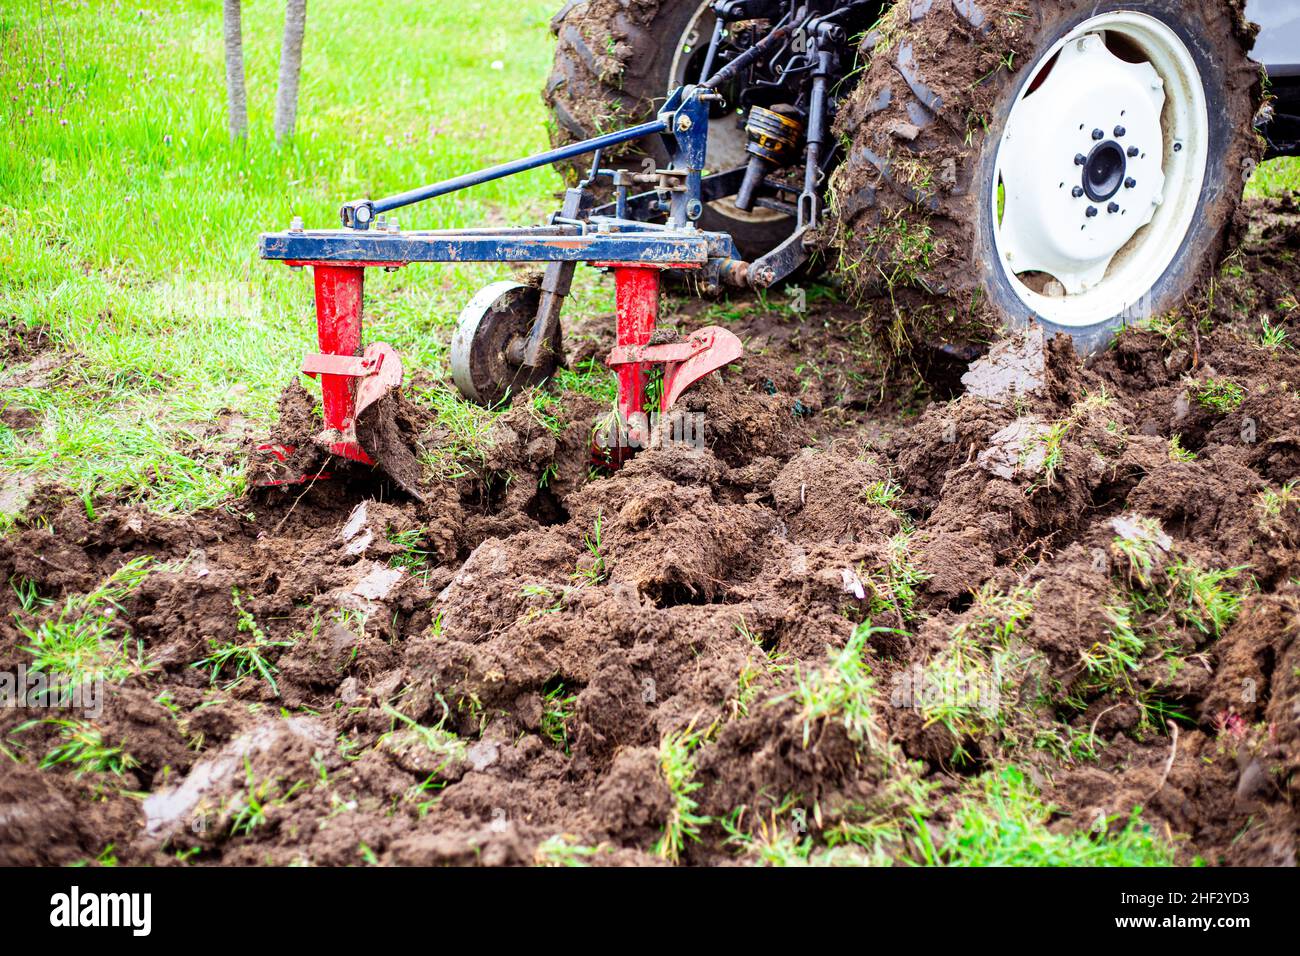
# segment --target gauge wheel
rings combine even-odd
[[[560,146],[653,119],[669,92],[678,86],[699,81],[716,21],[711,0],[639,0],[634,4],[610,0],[579,0],[565,4],[550,25],[557,38],[554,64],[543,95],[552,113],[550,132],[553,145]],[[759,207],[747,212],[737,208],[732,197],[709,202],[699,222],[701,229],[730,233],[743,257],[752,260],[774,249],[795,230],[795,219],[787,214]],[[711,114],[706,172],[720,172],[747,164],[745,115],[724,105]],[[651,136],[605,155],[601,164],[641,170],[647,158],[657,167],[665,167],[670,159],[659,136]],[[591,156],[559,165],[568,182],[575,183],[588,174]],[[724,100],[734,103],[736,98],[723,88]]]
[[[846,115],[862,122],[853,135],[852,168],[840,171],[832,188],[847,226],[841,248],[850,281],[864,286],[861,276],[900,276],[910,287],[937,297],[939,308],[916,308],[908,340],[968,347],[1003,323],[1070,335],[1083,356],[1104,349],[1122,326],[1181,307],[1224,254],[1246,179],[1261,153],[1252,122],[1261,94],[1260,68],[1248,58],[1252,35],[1235,0],[1125,0],[989,3],[901,3],[886,47],[877,34],[868,73]],[[852,266],[873,255],[881,268],[873,273]]]
[[[451,341],[450,362],[454,384],[466,399],[487,406],[494,406],[526,387],[540,384],[553,374],[560,358],[559,341],[553,341],[545,351],[543,360],[537,367],[526,367],[515,364],[510,357],[514,347],[521,346],[528,335],[537,310],[540,293],[539,288],[510,281],[502,281],[486,286],[473,296],[461,312]]]

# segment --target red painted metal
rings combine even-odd
[[[686,341],[656,345],[615,347],[606,363],[617,369],[629,363],[662,363],[664,367],[664,383],[660,412],[668,413],[686,389],[701,378],[739,358],[744,350],[739,339],[728,330],[715,326],[711,326],[695,331]]]
[[[318,354],[309,354],[304,359],[300,371],[304,374],[314,377],[320,374],[328,374],[355,377],[370,375],[376,369],[362,357]]]
[[[313,474],[303,474],[290,478],[267,478],[258,482],[262,487],[273,487],[303,484],[331,478],[331,473],[324,471]],[[290,461],[297,450],[296,446],[272,442],[256,446],[256,450],[268,455],[281,463],[286,463]]]
[[[631,266],[618,266],[614,268],[616,288],[616,340],[619,347],[648,345],[657,321],[660,275],[659,267]],[[629,421],[631,416],[644,410],[646,371],[644,364],[638,361],[618,365],[616,370],[619,383],[619,408],[623,421]]]
[[[313,268],[319,345],[323,355],[353,357],[360,347],[364,280],[364,267],[316,263]],[[327,430],[339,433],[341,440],[331,444],[331,452],[366,463],[373,463],[355,441],[342,436],[354,435],[355,417],[353,390],[354,379],[352,375],[324,373],[320,375],[322,393],[324,423]]]

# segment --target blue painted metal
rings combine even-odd
[[[260,237],[260,254],[263,259],[296,262],[355,262],[382,266],[421,262],[607,262],[694,266],[704,265],[711,258],[734,258],[737,254],[729,234],[651,230],[620,233],[602,232],[569,235],[388,233],[350,230],[267,233]]]
[[[717,95],[705,87],[684,86],[672,93],[654,121],[381,199],[353,201],[342,208],[346,229],[278,232],[261,235],[260,251],[262,258],[299,263],[325,262],[393,266],[414,262],[564,262],[639,263],[690,268],[739,257],[729,234],[699,232],[693,225],[703,210],[702,176],[708,139],[709,103]],[[662,184],[666,197],[667,225],[581,212],[582,218],[554,216],[550,225],[517,229],[483,229],[392,232],[370,229],[377,214],[570,158],[654,134],[662,135],[672,158],[670,172]]]

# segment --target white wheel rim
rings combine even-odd
[[[709,172],[718,172],[745,165],[749,159],[746,149],[748,138],[733,109],[724,119],[710,121],[706,162]],[[687,76],[687,67],[693,53],[701,47],[707,49],[717,19],[712,9],[713,0],[701,0],[677,44],[671,66],[672,84],[698,83],[700,76]],[[787,218],[784,213],[757,206],[749,211],[740,210],[734,203],[734,197],[726,197],[709,203],[710,207],[729,218],[752,223],[771,222]],[[692,37],[696,40],[694,46],[689,42]]]
[[[1194,221],[1208,160],[1209,119],[1203,84],[1193,58],[1180,38],[1163,22],[1141,13],[1115,12],[1086,20],[1053,46],[1032,68],[1010,112],[995,161],[991,200],[997,262],[1020,300],[1037,316],[1066,327],[1086,327],[1120,314],[1147,316],[1149,292],[1168,268]],[[1127,56],[1122,60],[1111,49],[1122,44]]]

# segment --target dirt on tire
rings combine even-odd
[[[874,309],[878,334],[900,352],[919,348],[986,347],[1006,324],[1023,328],[1033,317],[1002,279],[991,242],[993,156],[1014,99],[1031,66],[1070,25],[1127,4],[1078,0],[1049,4],[1004,0],[995,3],[900,0],[861,42],[862,76],[836,117],[835,129],[848,143],[846,157],[831,179],[832,220],[821,229],[820,241],[838,255],[840,275]],[[1252,123],[1262,97],[1259,66],[1248,58],[1255,30],[1244,17],[1244,0],[1225,0],[1189,5],[1166,0],[1143,0],[1163,16],[1187,20],[1212,96],[1213,127],[1224,137],[1211,152],[1209,176],[1223,175],[1222,186],[1211,184],[1185,247],[1150,294],[1149,314],[1158,315],[1195,300],[1243,221],[1237,214],[1242,184],[1263,154]],[[1122,322],[1118,319],[1075,333],[1080,355],[1101,351]],[[1066,330],[1035,319],[1051,331]]]

